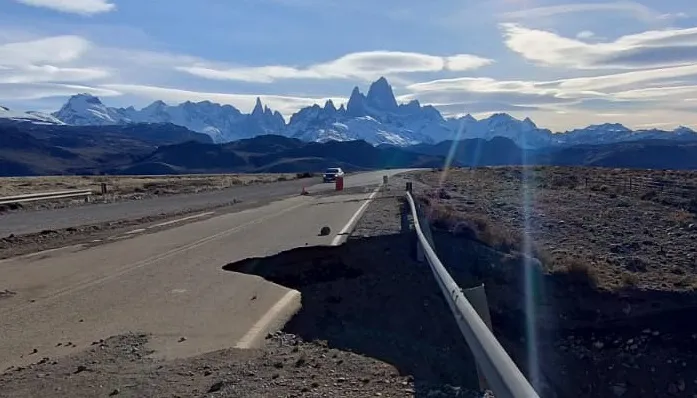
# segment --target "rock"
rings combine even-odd
[[[188,340],[184,337],[180,337],[178,341],[179,343],[180,341],[180,343],[185,341]]]
[[[221,390],[224,386],[225,383],[222,381],[218,381],[211,386],[207,392],[210,393],[216,392]]]
[[[113,390],[109,395],[110,396],[114,396],[119,394],[120,392],[121,391],[117,388]]]
[[[682,379],[680,379],[677,384],[677,388],[680,392],[684,392],[686,387],[685,381]]]
[[[604,347],[604,343],[600,341],[597,341],[593,344],[596,349],[602,349]]]
[[[614,385],[610,388],[615,396],[619,397],[623,396],[626,392],[626,385],[623,383],[618,383]]]
[[[78,365],[76,371],[73,373],[77,374],[83,372],[87,370],[87,367],[83,365]]]
[[[331,231],[331,230],[329,226],[325,226],[321,228],[320,232],[320,236],[326,236],[330,235]]]

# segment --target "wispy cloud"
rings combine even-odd
[[[657,30],[623,36],[612,42],[588,43],[560,36],[552,32],[527,28],[518,24],[505,23],[500,25],[508,48],[529,60],[545,66],[557,66],[580,69],[616,68],[629,69],[683,65],[697,62],[697,28]]]
[[[437,56],[410,52],[373,51],[352,53],[331,61],[312,65],[304,68],[278,65],[272,66],[217,68],[201,64],[190,66],[181,66],[176,69],[201,77],[218,80],[232,80],[263,83],[270,83],[278,80],[289,79],[352,79],[369,80],[386,75],[421,72],[462,71],[477,69],[495,62],[493,60],[469,54],[459,54],[451,56]]]
[[[225,104],[230,104],[242,109],[250,110],[254,107],[257,96],[270,107],[287,117],[303,107],[325,102],[330,98],[336,105],[347,102],[345,97],[330,97],[320,98],[274,95],[238,94],[192,91],[173,88],[143,85],[121,84],[107,84],[100,86],[100,88],[120,93],[133,95],[154,100],[160,99],[166,102],[176,103],[188,101],[202,101],[207,100]]]
[[[104,97],[117,96],[122,95],[120,92],[110,89],[74,84],[40,83],[14,83],[10,84],[0,83],[0,100],[5,101],[10,100],[14,101],[21,100],[36,100],[53,97],[67,97],[79,93],[89,93],[96,96]]]
[[[0,45],[0,83],[8,84],[13,83],[18,83],[81,82],[95,80],[109,76],[109,72],[103,68],[91,67],[74,67],[67,64],[77,60],[91,48],[91,43],[80,36],[57,36],[22,42],[17,42]]]
[[[406,87],[411,93],[400,97],[404,101],[417,98],[427,103],[433,103],[444,109],[475,109],[479,111],[492,111],[508,109],[521,110],[526,108],[545,109],[553,111],[575,107],[580,110],[585,107],[611,109],[621,107],[640,108],[645,105],[628,101],[682,101],[690,95],[697,97],[697,86],[686,84],[675,86],[669,86],[665,80],[692,77],[697,77],[697,64],[678,67],[628,72],[615,74],[544,81],[508,80],[499,80],[487,77],[475,78],[471,77],[435,80],[413,84]],[[652,83],[664,81],[663,86],[649,87]]]
[[[98,68],[68,68],[45,65],[37,66],[33,64],[28,66],[13,68],[4,68],[0,69],[0,83],[31,83],[64,81],[78,82],[95,80],[104,78],[110,75],[108,71]]]
[[[586,30],[585,30],[578,33],[577,33],[576,37],[580,39],[587,39],[591,38],[595,36],[594,32]]]
[[[46,62],[61,63],[72,61],[78,58],[86,52],[90,47],[90,42],[79,36],[66,35],[43,38],[36,40],[29,41],[8,43],[0,45],[0,65],[21,65]]]
[[[519,20],[541,18],[546,18],[568,14],[595,12],[614,12],[629,15],[639,20],[647,22],[654,22],[660,20],[667,20],[686,17],[685,13],[673,14],[665,14],[639,3],[631,1],[615,1],[617,2],[594,3],[572,3],[557,5],[531,8],[504,13],[499,16],[505,20]]]
[[[14,0],[16,1],[30,6],[47,8],[62,12],[80,14],[85,15],[89,15],[108,12],[113,10],[116,8],[115,4],[108,2],[108,0]]]

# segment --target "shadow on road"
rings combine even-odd
[[[299,248],[270,257],[250,259],[227,265],[223,269],[261,276],[265,279],[302,292],[302,309],[286,326],[284,331],[298,335],[307,341],[324,340],[332,347],[372,357],[394,365],[402,374],[413,376],[417,397],[433,396],[433,390],[451,389],[457,393],[457,388],[443,387],[447,385],[477,389],[477,376],[472,357],[427,267],[412,260],[413,234],[397,234],[372,238],[350,239],[345,245],[338,247]],[[448,394],[439,396],[456,396]]]

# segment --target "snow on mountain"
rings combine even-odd
[[[270,110],[258,97],[251,114],[246,114],[231,105],[223,105],[206,101],[195,103],[187,101],[178,105],[168,105],[161,101],[156,101],[142,109],[106,107],[97,97],[86,94],[75,95],[53,116],[34,113],[21,114],[23,118],[48,123],[63,122],[76,125],[100,125],[130,123],[171,123],[210,135],[216,143],[253,137],[262,134],[279,134],[307,141],[325,142],[331,140],[364,140],[374,145],[385,144],[404,146],[422,143],[432,144],[447,140],[479,138],[489,140],[495,137],[509,138],[522,148],[538,148],[557,145],[600,144],[646,139],[697,140],[697,133],[684,126],[670,132],[659,130],[632,130],[620,124],[607,123],[555,134],[549,130],[540,128],[529,118],[519,120],[505,113],[497,113],[480,120],[470,115],[446,120],[437,109],[429,105],[422,106],[417,100],[399,104],[389,83],[383,76],[369,86],[367,94],[363,94],[358,87],[354,87],[347,104],[337,108],[331,100],[321,106],[317,104],[301,109],[293,115],[287,125],[281,113]],[[8,114],[9,110],[2,108],[0,114]]]
[[[512,140],[519,146],[523,148],[538,148],[548,146],[553,143],[551,131],[538,128],[533,121],[528,118],[521,121],[505,113],[496,113],[484,119],[478,120],[469,114],[463,117],[449,120],[449,125],[456,133],[457,139],[470,139],[477,138],[489,140],[495,137],[504,137]]]
[[[52,114],[52,115],[68,125],[111,125],[124,123],[128,121],[117,109],[107,107],[101,102],[99,98],[88,94],[78,94],[73,96],[62,106],[60,110]]]
[[[384,144],[403,146],[421,143],[435,143],[452,137],[452,132],[439,112],[431,106],[422,107],[416,100],[406,104],[398,104],[391,87],[385,78],[381,78],[370,85],[367,95],[361,94],[359,87],[354,87],[346,107],[337,109],[330,100],[322,107],[315,105],[302,109],[292,116],[286,129],[286,135],[304,140],[324,142],[328,140],[354,140],[361,139],[375,145]]]
[[[36,124],[47,124],[60,125],[65,123],[52,116],[44,113],[31,111],[27,112],[23,112],[13,111],[3,106],[0,106],[0,119],[7,119],[22,122],[30,122]]]
[[[686,140],[697,140],[697,133],[693,130],[683,126],[679,127],[672,131],[668,131],[655,129],[647,130],[632,130],[621,124],[617,123],[606,123],[598,125],[591,125],[582,129],[575,129],[564,133],[554,134],[554,144],[563,145],[595,145],[615,143],[620,142],[653,139]]]
[[[211,136],[215,142],[228,142],[234,140],[253,137],[257,135],[274,133],[281,134],[285,127],[285,121],[280,113],[271,111],[268,107],[264,107],[259,98],[251,114],[244,114],[231,105],[222,105],[208,101],[195,103],[188,101],[175,106],[170,106],[161,101],[157,101],[137,111],[134,107],[122,108],[114,108],[105,106],[98,98],[87,94],[79,94],[71,97],[68,102],[53,115],[67,124],[76,125],[106,125],[130,123],[170,123],[183,126],[193,131],[205,133]]]

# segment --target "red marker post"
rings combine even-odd
[[[337,176],[335,181],[335,185],[336,191],[342,191],[344,186],[344,183],[343,176]]]

